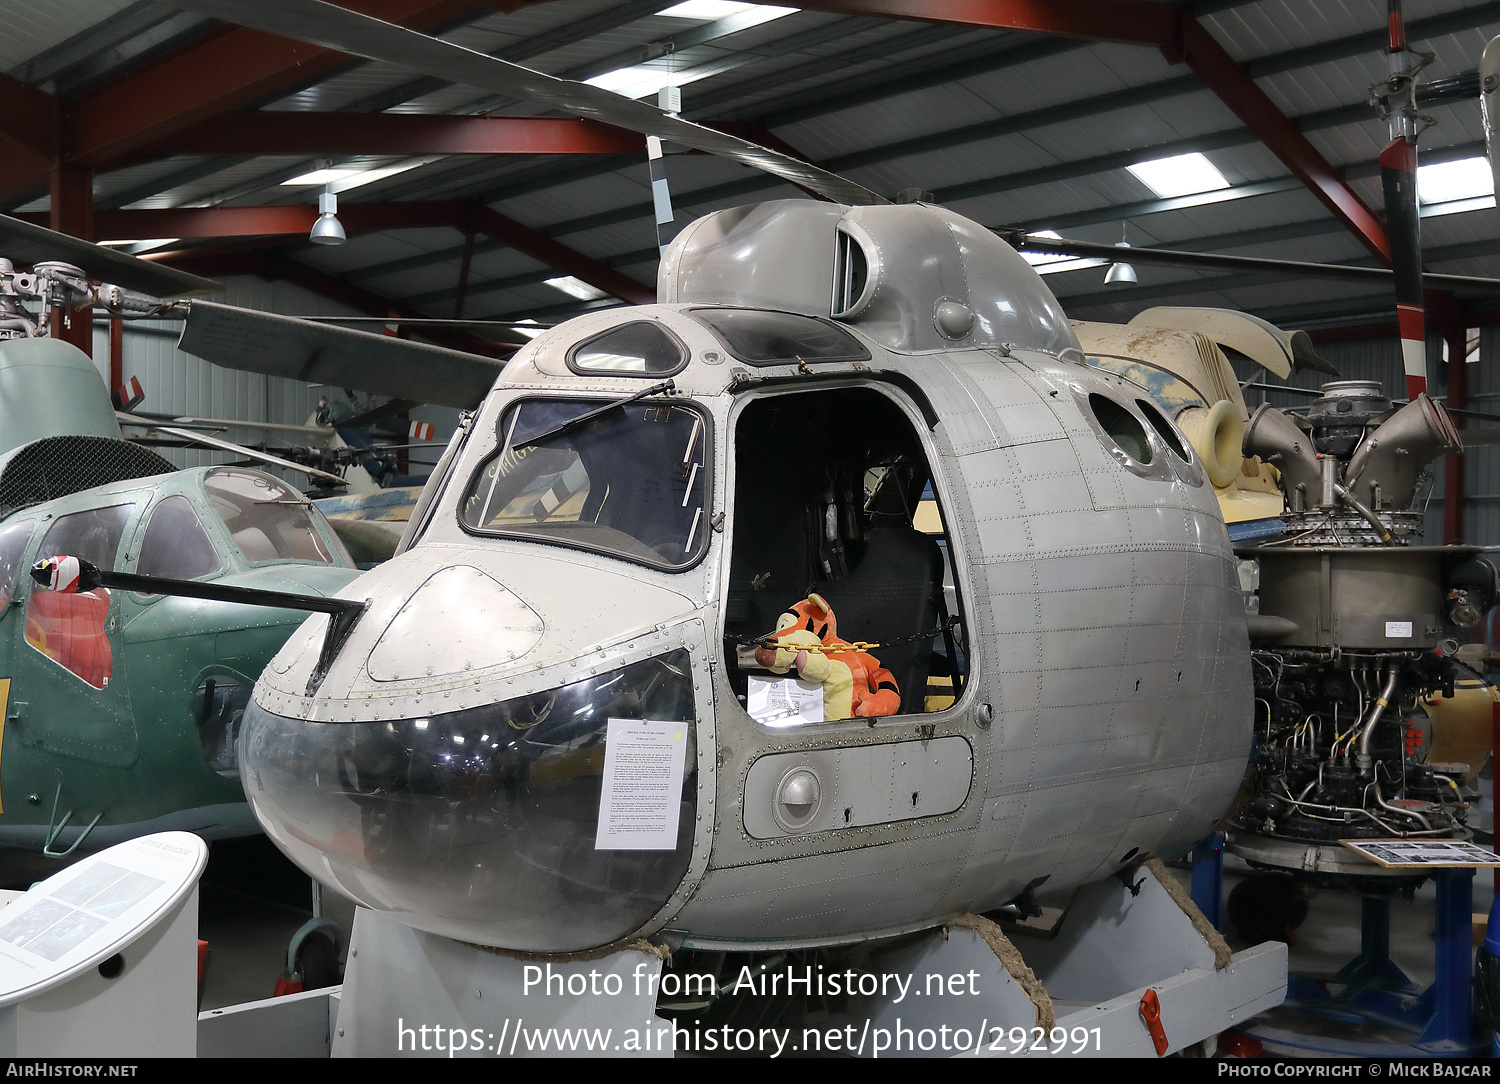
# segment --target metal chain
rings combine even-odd
[[[882,647],[897,647],[929,639],[958,627],[960,619],[951,615],[947,620],[932,630],[905,637],[879,642],[858,641],[846,644],[828,646],[818,645],[782,645],[774,639],[776,634],[768,634],[758,637],[743,637],[726,634],[725,639],[740,645],[762,647],[775,647],[826,654],[838,654],[867,651]]]

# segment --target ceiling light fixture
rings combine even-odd
[[[1091,257],[1073,257],[1059,253],[1021,251],[1020,255],[1040,275],[1048,275],[1085,269],[1104,265],[1109,261]],[[1035,237],[1061,239],[1059,234],[1053,230],[1029,231]]]
[[[1110,264],[1104,280],[1106,285],[1117,285],[1134,284],[1138,281],[1136,271],[1130,263],[1117,261]],[[1125,234],[1126,226],[1122,221],[1122,239],[1114,245],[1118,248],[1130,248],[1129,244]]]
[[[1199,151],[1130,165],[1126,168],[1159,198],[1169,198],[1228,188],[1229,184],[1220,171]]]
[[[343,243],[346,239],[346,232],[336,216],[337,208],[337,196],[333,190],[333,185],[329,183],[319,198],[319,216],[313,226],[309,236],[310,242],[326,245],[335,245]]]
[[[544,280],[545,284],[579,300],[597,300],[610,296],[605,292],[594,287],[573,276],[564,276]]]

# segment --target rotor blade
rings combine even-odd
[[[168,267],[8,216],[0,215],[0,256],[16,263],[31,265],[45,261],[60,261],[73,264],[82,269],[87,277],[132,291],[165,298],[221,291],[223,287],[217,282]]]
[[[554,77],[318,0],[162,0],[168,5],[356,56],[387,62],[434,78],[516,98],[666,140],[739,162],[846,204],[887,203],[886,199],[836,174],[750,142],[664,113],[658,108],[585,83]]]
[[[346,480],[335,475],[228,441],[183,429],[165,426],[121,412],[116,411],[116,416],[121,422],[136,425],[144,425],[157,432],[180,439],[230,452],[304,474],[336,485],[349,485]]]
[[[470,319],[464,318],[388,317],[332,316],[304,316],[299,318],[315,323],[342,324],[366,324],[395,325],[411,327],[456,327],[495,328],[545,330],[557,325],[528,320],[509,320],[478,318]]]
[[[196,300],[184,304],[188,314],[178,348],[224,367],[366,391],[426,403],[465,409],[474,407],[485,397],[504,364],[494,359],[379,334]]]
[[[334,428],[360,428],[396,415],[419,404],[411,400],[396,398],[338,423]]]
[[[217,432],[234,429],[243,429],[267,432],[294,433],[298,435],[316,438],[325,438],[332,434],[332,428],[290,423],[259,422],[236,419],[205,418],[137,411],[132,413],[132,418],[139,419],[130,424],[155,426],[165,424],[172,424],[184,428],[206,430]]]
[[[1099,258],[1113,261],[1124,258],[1133,264],[1145,264],[1195,270],[1216,270],[1299,278],[1322,278],[1386,286],[1394,273],[1384,268],[1249,257],[1138,247],[1122,249],[1114,245],[1038,236],[1021,230],[1001,227],[993,231],[1021,251]],[[1472,290],[1495,294],[1500,293],[1500,279],[1469,276],[1426,273],[1422,277],[1429,286]]]
[[[1500,427],[1480,429],[1471,429],[1467,428],[1459,431],[1459,435],[1464,448],[1496,445],[1500,443]]]
[[[1478,73],[1481,86],[1480,101],[1487,153],[1493,178],[1500,192],[1500,103],[1497,99],[1497,93],[1500,89],[1500,37],[1494,37],[1488,42],[1483,51]]]

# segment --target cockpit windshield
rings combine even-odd
[[[507,409],[498,425],[499,449],[479,465],[461,502],[459,519],[471,532],[547,540],[671,570],[686,569],[703,554],[709,533],[709,419],[694,407],[658,401],[626,401],[617,409],[601,411],[601,399],[526,399]]]

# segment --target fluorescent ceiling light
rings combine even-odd
[[[1035,267],[1070,259],[1065,254],[1021,251],[1020,254],[1025,261]],[[1060,239],[1060,235],[1056,231],[1050,230],[1030,231],[1032,236],[1055,239]]]
[[[511,329],[525,336],[529,339],[534,338],[547,329],[540,327],[524,327],[516,325],[531,324],[536,324],[536,320],[527,318],[516,322]]]
[[[732,0],[686,0],[658,12],[657,15],[707,22],[715,21],[730,16],[753,12],[758,16],[752,25],[773,20],[797,12],[799,8],[751,4]]]
[[[176,242],[181,238],[168,238],[117,240],[112,240],[97,242],[102,246],[114,248],[127,248],[134,254],[153,250]]]
[[[424,157],[368,168],[355,166],[318,169],[281,182],[282,186],[320,186],[331,185],[334,192],[342,192],[393,176],[432,161],[432,157]]]
[[[1098,258],[1078,258],[1062,256],[1058,258],[1058,262],[1050,263],[1035,267],[1038,275],[1047,275],[1084,269],[1106,265],[1111,261]]]
[[[691,69],[676,71],[650,64],[641,64],[601,74],[586,81],[587,83],[632,99],[654,96],[664,87],[680,87],[706,77],[713,71]]]
[[[361,171],[356,168],[321,168],[289,179],[280,183],[284,186],[319,186],[344,180],[357,174]]]
[[[1126,167],[1134,176],[1154,192],[1158,198],[1168,198],[1221,189],[1229,187],[1228,182],[1214,165],[1199,151],[1136,164]]]
[[[1423,203],[1434,204],[1492,194],[1494,189],[1493,176],[1488,160],[1483,155],[1457,161],[1418,166],[1417,181],[1419,196]]]
[[[1039,276],[1085,269],[1104,265],[1110,261],[1098,258],[1081,258],[1058,253],[1028,252],[1020,251],[1022,258],[1035,269]],[[1051,229],[1040,231],[1029,231],[1032,236],[1056,239],[1060,239],[1060,235]]]
[[[594,300],[604,298],[610,295],[572,276],[561,277],[544,280],[546,284],[572,297],[582,300]]]

